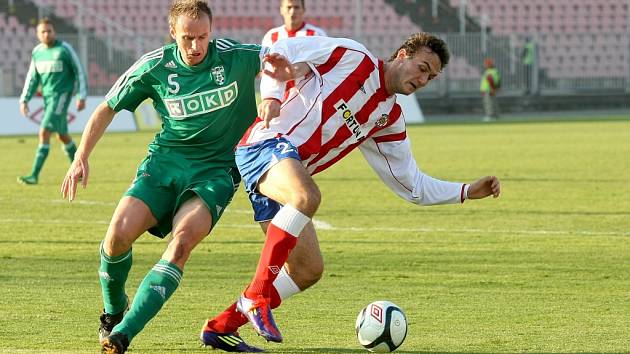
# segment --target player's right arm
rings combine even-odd
[[[89,164],[88,160],[89,156],[109,125],[113,119],[116,113],[113,109],[108,106],[107,102],[103,102],[95,109],[86,126],[82,135],[81,141],[76,153],[73,161],[66,175],[62,184],[61,191],[64,199],[67,198],[71,202],[75,197],[79,180],[84,188],[87,186],[89,174]]]
[[[31,60],[28,71],[25,79],[25,83],[19,100],[20,104],[20,111],[23,116],[28,116],[29,112],[28,103],[36,91],[40,81],[40,77],[38,73],[33,59]]]
[[[70,167],[64,179],[61,190],[63,196],[71,201],[75,198],[78,181],[86,188],[89,175],[89,165],[88,160],[89,156],[118,111],[125,109],[133,112],[140,103],[152,95],[151,84],[145,81],[149,79],[145,76],[162,58],[163,53],[161,49],[149,53],[143,56],[118,79],[106,96],[105,102],[101,103],[92,114],[85,128],[73,162]]]

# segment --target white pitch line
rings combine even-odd
[[[96,201],[86,200],[75,200],[71,202],[67,200],[63,199],[55,199],[47,201],[53,204],[70,204],[91,205],[97,205],[110,206],[114,206],[118,204],[115,202]]]
[[[499,229],[495,230],[475,229],[422,228],[405,228],[383,227],[362,228],[358,227],[336,227],[322,220],[313,219],[313,223],[316,228],[320,230],[349,231],[347,232],[399,232],[422,233],[460,233],[513,234],[536,235],[574,235],[597,236],[620,236],[625,237],[630,236],[630,232],[609,232],[587,231],[538,230],[513,230]],[[0,223],[18,223],[22,222],[26,223],[57,224],[108,224],[110,221],[80,221],[46,220],[16,219],[0,219]],[[96,205],[115,206],[117,202],[111,202],[88,200],[76,200],[71,203],[86,205]],[[253,224],[220,224],[220,226],[230,228],[258,228],[258,226]],[[244,214],[252,215],[253,211],[249,209],[234,209],[228,208],[225,213]],[[63,199],[54,199],[50,200],[38,200],[55,204],[68,203],[68,201]]]
[[[336,230],[336,228],[330,224],[324,221],[318,220],[313,218],[312,221],[316,229],[327,230]]]
[[[5,223],[17,223],[40,224],[58,224],[62,225],[73,224],[109,224],[109,221],[97,220],[92,221],[78,220],[65,220],[37,219],[39,220],[31,219],[0,219],[0,224]]]
[[[325,230],[336,231],[359,232],[398,232],[421,233],[448,233],[455,234],[460,233],[473,234],[499,234],[546,235],[573,235],[596,236],[613,236],[630,237],[630,233],[626,232],[609,232],[587,231],[538,230],[513,230],[505,229],[495,230],[471,229],[425,228],[406,228],[384,227],[335,227],[324,222],[318,221],[322,225],[330,225]],[[81,220],[63,220],[15,218],[15,219],[8,218],[6,219],[0,219],[0,224],[5,223],[52,224],[61,224],[65,225],[80,224],[108,224],[110,221],[98,220],[91,221]],[[247,229],[260,228],[253,223],[235,224],[228,224],[222,223],[218,227],[241,229]]]

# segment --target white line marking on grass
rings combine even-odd
[[[71,202],[67,200],[63,199],[55,199],[47,201],[53,204],[70,204],[91,205],[97,205],[110,206],[114,206],[118,204],[115,202],[98,201],[84,200],[75,200]]]
[[[312,221],[316,229],[327,230],[335,230],[338,228],[336,228],[330,224],[324,221],[315,219],[313,217]]]
[[[17,223],[40,224],[58,224],[62,225],[75,224],[109,224],[109,221],[97,220],[90,221],[80,220],[62,220],[40,219],[0,219],[0,223]]]
[[[421,233],[430,233],[473,234],[503,234],[507,235],[511,234],[534,235],[573,235],[596,236],[615,236],[630,237],[630,232],[609,232],[587,231],[540,230],[511,230],[507,229],[495,230],[471,229],[423,228],[368,227],[363,228],[359,227],[335,227],[323,222],[317,221],[323,225],[329,225],[327,229],[321,228],[322,230],[356,232],[398,232]],[[108,224],[110,221],[100,220],[66,220],[36,219],[8,218],[6,219],[0,219],[0,223],[56,224],[70,225],[75,224]],[[253,223],[231,224],[220,223],[219,226],[224,228],[247,229],[260,228]]]

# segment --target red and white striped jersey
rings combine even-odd
[[[266,129],[260,119],[256,120],[242,139],[241,145],[247,145],[271,138],[283,136],[296,146],[306,169],[313,175],[331,166],[358,147],[370,165],[384,182],[398,195],[411,202],[426,205],[463,202],[467,189],[467,185],[439,180],[420,172],[412,155],[401,108],[396,102],[396,96],[387,94],[384,79],[384,63],[373,56],[363,45],[348,39],[321,37],[304,37],[276,42],[269,52],[284,54],[292,63],[305,62],[311,67],[312,73],[296,82],[296,86],[281,106],[280,115],[270,122],[270,127]],[[282,100],[285,85],[264,75],[261,81],[261,94],[263,98],[275,98]]]
[[[295,31],[291,31],[287,30],[285,26],[281,26],[273,28],[266,33],[263,38],[262,42],[262,46],[270,47],[278,41],[278,40],[287,38],[309,36],[327,36],[326,32],[322,29],[308,23],[304,23],[302,27]]]
[[[270,47],[279,40],[288,38],[310,36],[327,36],[326,32],[320,28],[307,23],[304,23],[298,30],[292,31],[287,30],[285,25],[273,28],[266,33],[261,43],[263,47]],[[292,80],[287,82],[284,98],[288,97],[290,89],[295,86],[295,82]]]

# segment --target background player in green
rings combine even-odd
[[[72,161],[77,148],[68,132],[67,121],[67,113],[72,94],[77,88],[77,98],[76,107],[78,111],[84,110],[87,93],[87,80],[83,69],[77,55],[74,50],[68,43],[56,39],[56,35],[53,25],[46,17],[39,21],[37,28],[37,36],[40,43],[33,49],[31,62],[27,74],[23,91],[20,97],[20,111],[25,117],[29,115],[28,103],[40,84],[45,108],[39,131],[39,144],[30,175],[18,177],[18,182],[37,185],[39,174],[50,150],[50,137],[53,132],[57,133],[59,139],[65,144],[64,149],[71,162]]]
[[[268,60],[277,71],[268,74],[281,79],[292,74],[290,65],[285,58],[264,56],[265,49],[258,45],[243,45],[227,39],[210,40],[212,15],[206,2],[197,0],[175,0],[168,15],[171,35],[176,42],[145,54],[121,76],[92,115],[85,129],[75,158],[62,184],[62,195],[74,200],[79,181],[86,187],[89,174],[88,157],[118,110],[126,109],[132,111],[147,98],[151,98],[163,121],[162,129],[149,145],[149,153],[139,166],[135,180],[118,204],[101,247],[99,274],[104,305],[99,332],[103,353],[123,353],[130,342],[159,311],[180,283],[185,265],[193,249],[212,229],[231,200],[240,179],[234,160],[234,147],[256,116],[255,81],[263,60]],[[148,273],[140,285],[130,307],[125,290],[125,283],[132,264],[132,243],[147,230],[160,238],[172,231],[172,238],[161,258]]]

